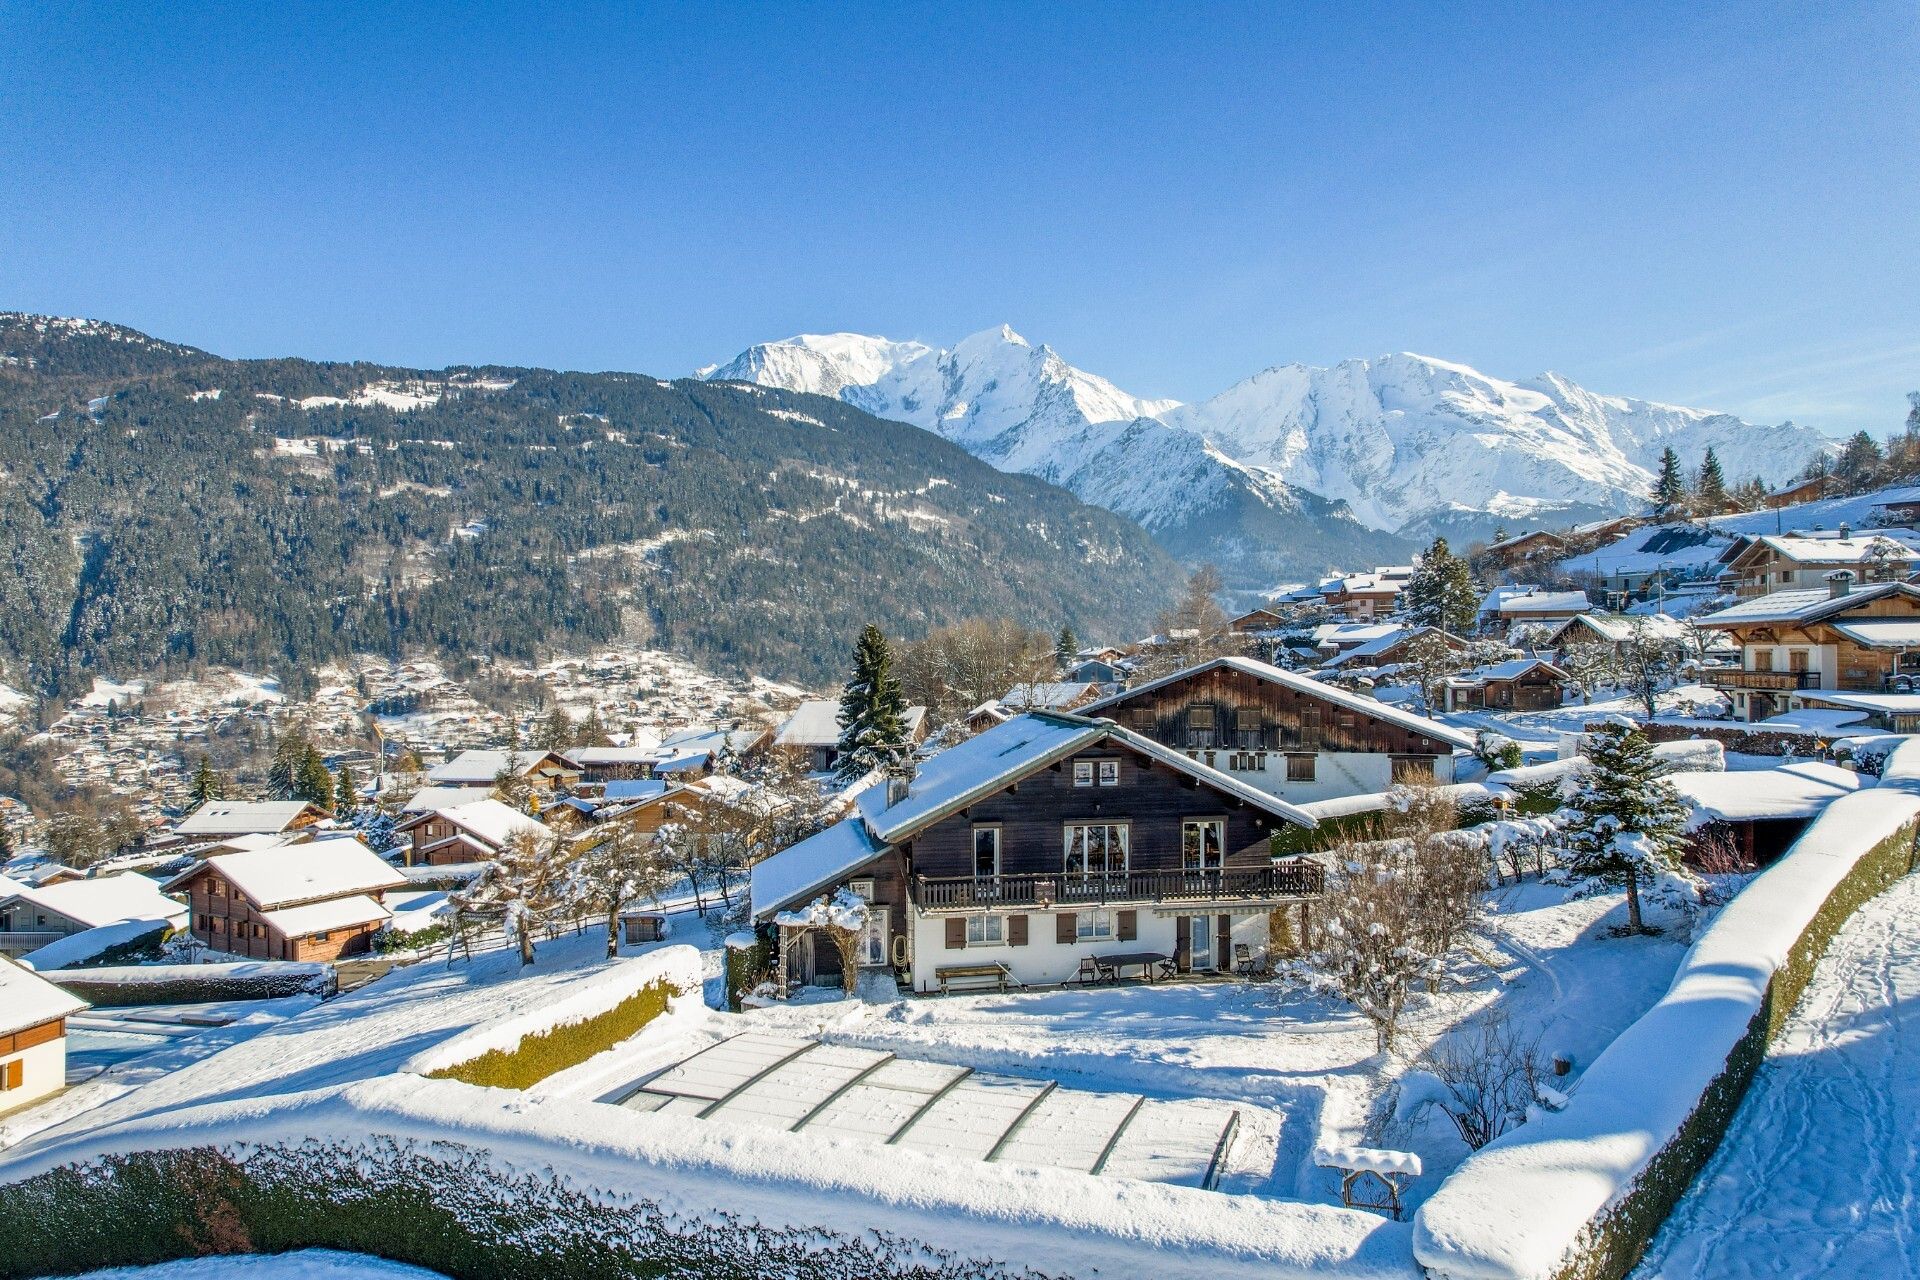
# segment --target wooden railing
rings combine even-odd
[[[1703,682],[1713,687],[1777,692],[1815,689],[1819,687],[1820,673],[1816,671],[1763,671],[1726,668],[1703,668],[1701,672]]]
[[[1324,892],[1324,869],[1317,863],[1303,860],[1267,866],[1204,871],[1192,870],[1133,871],[1110,874],[1019,874],[984,877],[915,877],[915,904],[926,911],[964,911],[1012,907],[1066,908],[1134,903],[1162,903],[1315,898]]]

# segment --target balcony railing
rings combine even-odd
[[[1700,673],[1705,684],[1719,688],[1780,692],[1814,689],[1819,687],[1820,673],[1816,671],[1763,671],[1727,668],[1703,668]]]
[[[967,911],[1013,907],[1065,908],[1129,904],[1282,900],[1319,897],[1324,891],[1324,870],[1317,862],[1299,861],[1259,867],[1200,870],[1129,871],[1110,874],[1020,874],[980,877],[915,877],[915,903],[923,910],[935,912]]]

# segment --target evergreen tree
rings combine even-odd
[[[1589,734],[1588,767],[1558,817],[1564,834],[1563,862],[1569,871],[1605,884],[1625,886],[1631,934],[1643,933],[1642,894],[1664,876],[1682,874],[1680,860],[1688,807],[1664,776],[1664,765],[1654,753],[1651,743],[1637,727],[1615,721],[1601,726]]]
[[[309,743],[296,770],[293,796],[331,811],[335,797],[335,781],[318,750]]]
[[[613,744],[596,707],[595,708],[590,710],[588,715],[575,732],[573,745],[585,747],[605,747]]]
[[[1058,632],[1055,643],[1055,652],[1058,663],[1062,670],[1068,669],[1075,663],[1080,647],[1078,638],[1070,625],[1063,625]]]
[[[4,816],[0,814],[0,860],[12,857],[15,851],[15,842],[12,830],[5,820]]]
[[[196,809],[207,802],[225,798],[225,780],[213,769],[207,756],[203,754],[199,759],[189,783],[188,796],[189,807]]]
[[[1408,582],[1404,595],[1407,616],[1414,624],[1436,627],[1463,636],[1471,630],[1478,615],[1480,594],[1473,581],[1468,561],[1452,553],[1445,538],[1436,537]]]
[[[532,744],[542,750],[563,752],[574,745],[576,735],[574,723],[563,708],[555,706],[549,713],[535,724],[532,733]]]
[[[1709,445],[1697,474],[1694,489],[1696,512],[1703,515],[1714,515],[1725,511],[1730,502],[1723,470],[1713,448]]]
[[[1733,508],[1737,511],[1758,511],[1764,509],[1771,490],[1764,480],[1758,477],[1753,477],[1734,488],[1731,495]]]
[[[270,798],[281,800],[294,798],[298,787],[300,769],[310,745],[301,733],[291,732],[279,738],[267,776],[267,789]]]
[[[1851,491],[1861,491],[1872,486],[1876,480],[1883,457],[1880,447],[1866,431],[1862,430],[1848,440],[1834,466],[1834,475]]]
[[[1685,507],[1689,496],[1678,454],[1669,446],[1663,450],[1652,499],[1656,518],[1662,520]]]
[[[845,781],[857,780],[872,770],[902,763],[911,755],[905,720],[906,705],[899,681],[893,673],[893,656],[889,643],[876,625],[866,625],[855,648],[853,673],[843,687],[838,718],[841,733],[838,743],[838,775]]]
[[[350,764],[342,762],[334,780],[332,807],[336,817],[350,819],[359,807],[358,783]]]

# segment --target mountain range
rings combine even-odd
[[[1214,560],[1238,587],[1256,587],[1286,577],[1403,558],[1437,532],[1465,540],[1504,526],[1564,525],[1634,510],[1645,503],[1662,450],[1672,446],[1690,469],[1713,447],[1730,482],[1754,477],[1779,484],[1831,443],[1815,429],[1790,423],[1761,427],[1724,414],[1590,392],[1557,373],[1512,383],[1454,363],[1406,352],[1322,368],[1293,363],[1269,368],[1196,405],[1136,397],[1003,326],[972,335],[948,349],[855,334],[806,335],[758,345],[696,376],[835,397],[881,417],[908,422],[951,440],[999,468],[1041,476],[1141,524],[1183,561]]]
[[[0,312],[0,683],[56,695],[88,687],[93,678],[221,665],[281,673],[291,689],[320,661],[347,653],[431,653],[468,666],[490,654],[519,659],[627,638],[675,649],[709,666],[822,685],[838,682],[853,638],[871,621],[898,639],[965,618],[998,617],[1120,641],[1143,634],[1177,587],[1180,567],[1138,526],[1034,477],[1000,471],[937,436],[833,400],[755,386],[505,367],[408,368],[287,359],[231,360],[109,323]]]

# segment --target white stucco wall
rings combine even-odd
[[[1025,946],[973,944],[949,950],[945,944],[945,916],[915,914],[913,970],[915,991],[939,991],[936,969],[948,966],[990,963],[1005,964],[1022,983],[1046,985],[1072,981],[1084,956],[1125,952],[1158,952],[1172,957],[1176,954],[1177,916],[1157,914],[1152,907],[1140,906],[1137,911],[1137,937],[1123,942],[1116,936],[1064,944],[1056,942],[1057,912],[1027,911],[1029,940]],[[1264,956],[1268,943],[1268,913],[1230,913],[1232,942],[1247,942],[1254,957]]]
[[[1216,768],[1260,790],[1296,804],[1355,795],[1380,793],[1392,786],[1392,757],[1386,753],[1316,752],[1315,778],[1311,782],[1287,780],[1286,756],[1282,753],[1267,753],[1265,769],[1238,770],[1225,768],[1233,753],[1223,749],[1216,752]],[[1435,758],[1435,781],[1446,784],[1454,782],[1454,763],[1450,754]]]
[[[19,1061],[23,1063],[22,1088],[0,1091],[0,1112],[15,1110],[61,1089],[65,1083],[65,1038],[61,1037],[40,1045],[0,1057],[0,1070],[8,1063]]]

